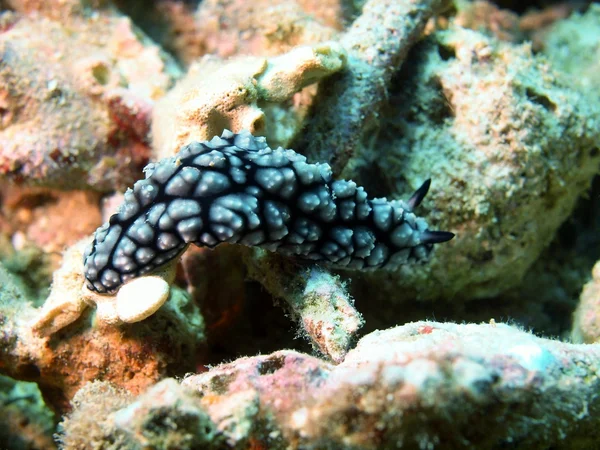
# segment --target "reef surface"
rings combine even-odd
[[[600,89],[600,6],[590,2],[498,2],[458,0],[200,0],[51,0],[0,0],[0,418],[0,449],[392,449],[595,448],[600,440],[600,238]],[[90,289],[85,277],[111,257],[127,275],[129,237],[83,265],[96,229],[106,222],[134,229],[132,216],[162,229],[152,247],[168,250],[167,232],[204,221],[226,237],[220,246],[206,238],[201,247],[184,245],[168,260],[121,279],[112,289]],[[436,245],[426,262],[373,271],[359,270],[360,264],[321,264],[317,259],[336,259],[345,238],[353,257],[360,253],[357,240],[371,229],[374,262],[386,260],[375,246],[391,221],[417,229],[410,239],[397,230],[394,239],[429,246],[427,230],[449,230],[456,238]],[[196,180],[205,213],[191,220],[180,199],[193,163],[177,152],[194,142],[209,141],[227,129],[251,146],[266,139],[273,152],[266,156],[219,141],[221,155],[206,156]],[[349,232],[323,223],[332,242],[315,235],[316,250],[291,251],[294,238],[283,224],[309,209],[316,216],[341,210],[344,200],[352,203]],[[178,208],[152,222],[150,185]],[[253,214],[280,234],[267,242],[251,238]],[[215,175],[224,173],[240,186],[224,201]],[[238,217],[247,246],[235,245],[239,239],[218,224],[233,224]],[[417,189],[432,179],[427,198]],[[232,202],[246,196],[257,208]],[[272,253],[283,239],[290,251]],[[358,224],[361,204],[368,218]],[[104,240],[110,226],[95,232]]]

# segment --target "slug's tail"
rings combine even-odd
[[[445,231],[435,231],[425,230],[421,235],[421,244],[434,244],[446,242],[454,238],[455,234],[451,232]]]
[[[420,237],[421,244],[436,244],[446,242],[454,238],[455,234],[447,231],[435,231],[425,230]],[[406,203],[406,204],[411,211],[418,207],[428,192],[431,184],[431,179],[427,179],[413,194]]]

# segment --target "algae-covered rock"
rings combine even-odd
[[[556,68],[572,76],[573,81],[585,89],[589,95],[598,96],[598,91],[600,87],[600,42],[600,5],[592,3],[586,13],[576,13],[567,19],[556,23],[548,30],[544,40],[544,46],[542,50],[552,62]]]
[[[503,43],[470,30],[451,28],[430,36],[413,51],[409,64],[398,74],[386,120],[375,145],[350,161],[344,175],[357,178],[388,196],[401,197],[429,177],[433,179],[431,191],[423,206],[432,228],[450,230],[458,234],[452,242],[437,249],[435,261],[424,267],[406,267],[397,273],[379,273],[361,278],[383,298],[434,298],[445,297],[476,298],[493,296],[519,283],[526,271],[550,242],[559,227],[572,211],[578,197],[588,189],[600,162],[600,108],[542,57],[533,55],[529,46]],[[356,284],[359,293],[363,288],[362,281]]]

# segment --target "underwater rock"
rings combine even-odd
[[[504,43],[473,31],[453,27],[431,35],[414,49],[401,72],[397,75],[379,137],[373,146],[364,147],[348,165],[345,175],[389,197],[398,197],[413,189],[423,177],[433,177],[438,188],[422,205],[433,227],[450,230],[457,234],[457,238],[438,252],[432,263],[424,267],[406,267],[394,274],[376,273],[354,278],[352,294],[359,300],[375,292],[380,298],[401,304],[414,299],[453,298],[457,300],[492,297],[518,284],[528,269],[554,237],[559,227],[571,214],[579,196],[588,189],[600,163],[600,106],[559,71],[555,70],[544,57],[533,55],[529,46]]]
[[[130,20],[110,8],[95,10],[93,20],[89,18],[90,11],[86,11],[55,20],[35,13],[25,15],[5,10],[0,17],[0,106],[2,110],[0,132],[0,176],[16,182],[62,188],[89,188],[106,191],[131,183],[149,156],[148,133],[153,101],[164,94],[179,70],[157,47],[135,29]]]
[[[245,129],[256,135],[267,135],[274,146],[283,145],[301,129],[303,117],[307,114],[312,90],[303,90],[306,86],[340,70],[345,62],[345,53],[338,44],[331,42],[312,46],[298,47],[286,54],[267,59],[258,57],[240,57],[224,60],[212,57],[204,57],[192,65],[185,76],[156,106],[152,123],[154,155],[156,160],[173,155],[184,145],[194,141],[204,141],[220,135],[225,128],[237,132]]]
[[[590,448],[599,440],[600,402],[595,394],[600,385],[595,373],[599,370],[600,348],[596,345],[575,345],[539,338],[513,327],[502,324],[462,325],[431,322],[418,322],[366,335],[337,367],[310,356],[288,350],[238,360],[212,368],[208,372],[184,378],[180,386],[173,380],[164,380],[128,406],[112,411],[102,423],[104,430],[120,429],[110,437],[127,435],[129,439],[151,439],[160,435],[161,443],[173,439],[185,448],[193,448],[193,439],[205,439],[207,449],[220,444],[227,448],[256,447],[274,449],[306,448],[417,449],[434,447],[496,449],[509,444],[515,448]],[[83,443],[95,442],[98,434],[82,441],[81,432],[73,432],[80,408],[76,405],[64,428],[63,442],[76,437]],[[155,434],[148,430],[148,423],[157,423]],[[164,427],[171,417],[178,426]],[[217,436],[227,442],[212,441],[208,436]],[[188,423],[204,425],[194,429]]]

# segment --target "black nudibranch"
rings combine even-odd
[[[305,157],[291,150],[269,148],[264,138],[252,136],[248,131],[237,134],[227,131],[207,142],[194,142],[182,147],[177,155],[145,167],[146,178],[137,182],[125,193],[124,202],[110,220],[97,230],[92,244],[85,252],[84,269],[88,287],[100,293],[112,293],[129,280],[148,273],[180,255],[189,244],[212,247],[224,242],[260,247],[306,260],[321,261],[338,268],[357,269],[395,268],[401,264],[425,261],[435,244],[453,239],[454,233],[442,231],[430,231],[424,219],[416,217],[412,211],[422,200],[429,189],[430,181],[426,181],[408,201],[379,199],[368,199],[366,191],[351,181],[333,180],[329,164],[308,164]]]

